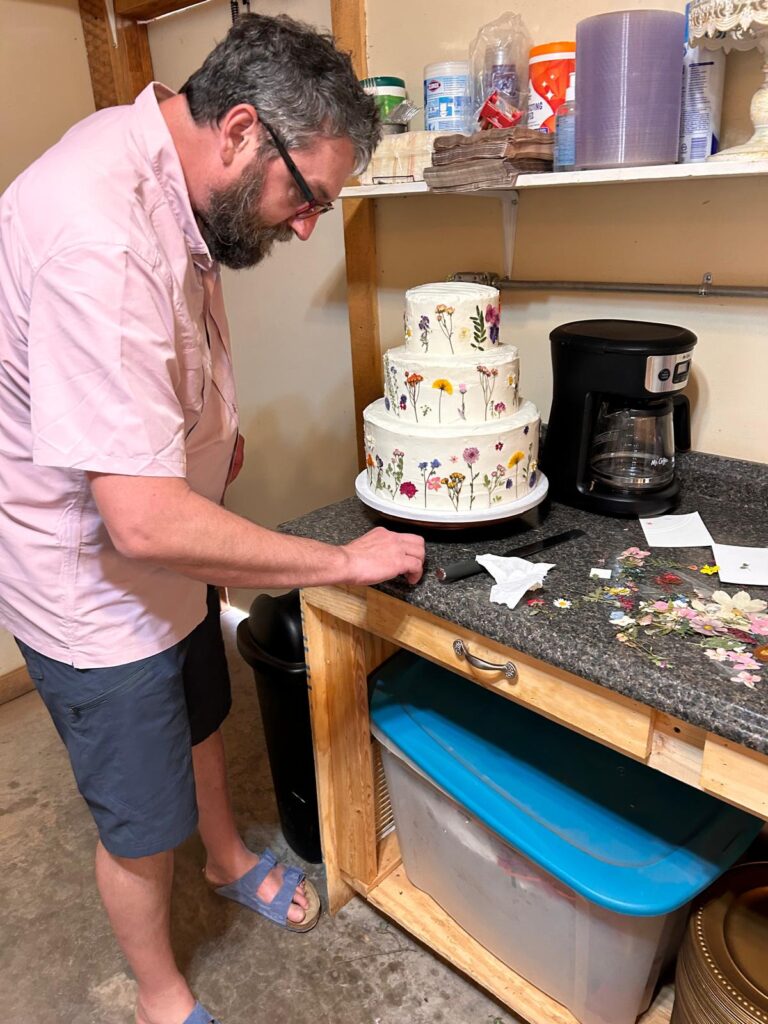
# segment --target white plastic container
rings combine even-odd
[[[468,130],[470,101],[469,96],[469,61],[447,61],[428,65],[424,68],[424,107],[425,127],[427,131],[444,130],[462,132]]]
[[[537,45],[530,50],[529,61],[529,87],[526,125],[547,134],[555,131],[556,110],[566,101],[566,91],[569,83],[570,75],[574,73],[576,64],[576,44],[570,40]]]
[[[689,46],[686,21],[686,41],[683,65],[683,81],[678,162],[685,163],[703,161],[718,151],[725,75],[725,52],[721,49],[711,50],[701,46]],[[685,8],[687,18],[690,5]]]
[[[614,913],[583,898],[511,847],[434,785],[375,728],[374,733],[382,745],[382,757],[406,875],[413,884],[429,894],[458,923],[497,958],[569,1009],[582,1024],[632,1024],[650,1003],[661,968],[679,945],[687,918],[687,906],[662,917],[632,917]]]

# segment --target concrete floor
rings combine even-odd
[[[206,891],[200,875],[204,855],[198,837],[192,837],[178,851],[174,901],[174,941],[178,959],[200,1000],[226,1024],[514,1024],[515,1018],[358,898],[332,919],[326,915],[311,933],[291,935],[253,914]],[[0,1014],[4,1024],[128,1024],[133,1021],[133,985],[109,928],[93,883],[92,860],[95,833],[89,814],[74,785],[65,752],[41,702],[34,692],[0,706]],[[236,704],[225,728],[234,803],[244,835],[254,850],[270,845],[278,855],[293,858],[280,833],[251,671],[238,657],[233,640],[237,615],[224,616]],[[308,875],[323,892],[322,867],[306,865]]]

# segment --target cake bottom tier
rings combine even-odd
[[[367,477],[370,488],[380,497],[405,506],[442,511],[466,512],[492,508],[516,501],[528,493],[537,483],[540,418],[536,406],[522,399],[518,413],[499,422],[451,426],[399,425],[387,412],[382,398],[367,407],[364,414]]]

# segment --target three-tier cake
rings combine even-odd
[[[367,485],[371,493],[386,504],[462,516],[498,508],[501,516],[505,507],[526,498],[536,486],[540,419],[536,407],[519,395],[519,359],[516,347],[501,343],[499,290],[478,284],[449,282],[423,285],[409,290],[405,297],[405,344],[387,351],[384,356],[385,395],[364,410]]]

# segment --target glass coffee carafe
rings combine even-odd
[[[674,478],[675,446],[672,399],[657,400],[642,404],[618,397],[602,397],[598,407],[588,458],[589,474],[593,483],[623,491],[654,490],[668,485]]]

